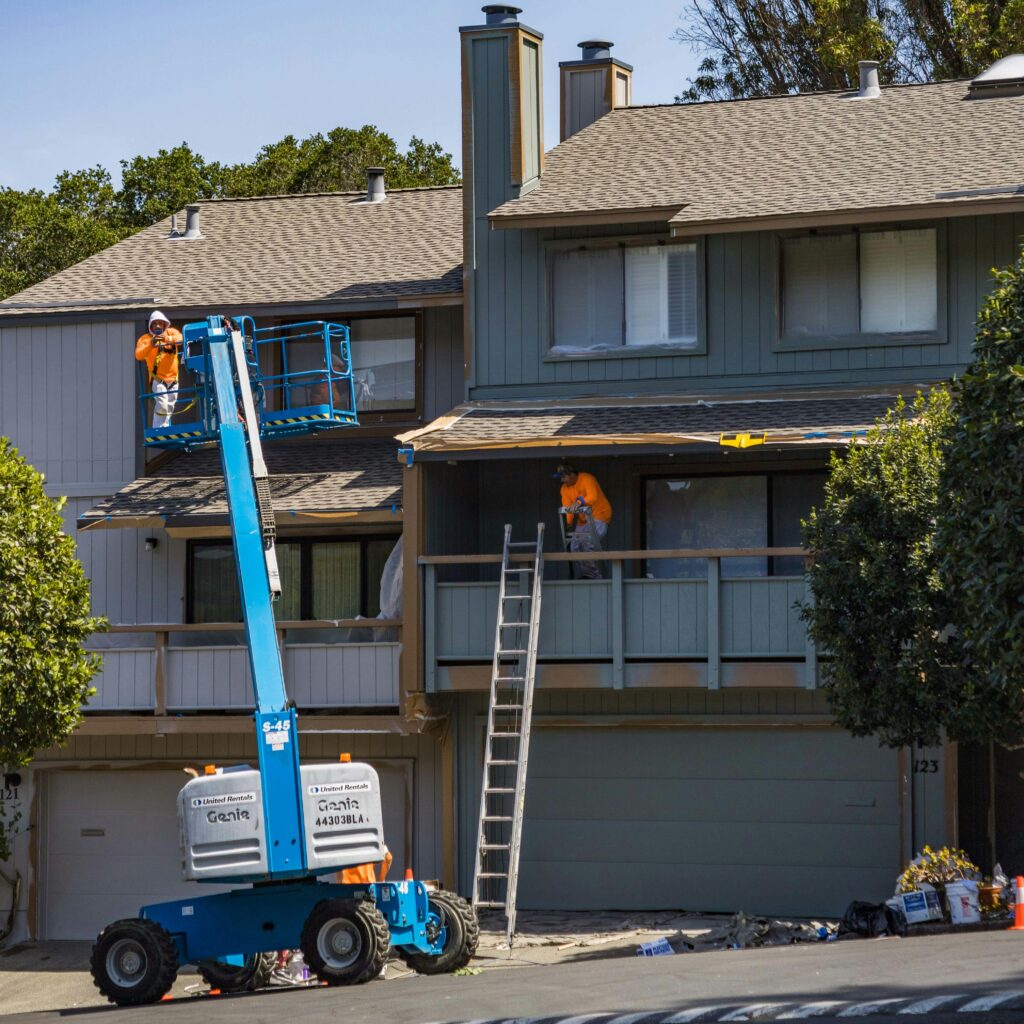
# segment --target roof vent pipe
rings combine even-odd
[[[582,60],[586,61],[597,60],[601,60],[610,58],[610,50],[613,45],[612,41],[596,40],[586,40],[578,44],[582,51]]]
[[[367,169],[367,190],[366,201],[370,203],[376,203],[384,201],[386,198],[384,168],[380,167],[372,167]]]
[[[858,61],[859,75],[859,86],[858,97],[862,99],[878,98],[881,93],[878,73],[879,61]]]
[[[489,4],[482,7],[482,11],[486,16],[486,22],[488,26],[511,25],[517,23],[517,15],[523,10],[519,7],[501,4]]]
[[[171,217],[171,225],[168,237],[171,238],[176,238],[180,237],[178,226],[178,222],[177,213],[173,213]]]
[[[188,239],[198,239],[203,237],[200,228],[200,204],[188,204],[186,207],[186,229],[183,238]]]

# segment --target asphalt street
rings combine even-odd
[[[597,951],[593,960],[540,967],[485,967],[481,973],[469,976],[411,977],[350,988],[275,990],[243,996],[180,999],[146,1008],[91,1008],[4,1016],[5,1023],[58,1021],[79,1017],[91,1024],[150,1022],[173,1024],[294,1021],[309,1024],[343,1021],[347,1024],[424,1024],[537,1017],[555,1018],[594,1014],[677,1014],[680,1020],[716,1020],[732,1011],[724,1009],[704,1017],[691,1015],[700,1007],[721,1008],[763,1005],[873,1004],[871,1011],[850,1010],[845,1017],[888,1013],[886,1000],[922,1001],[946,995],[971,1000],[1024,1005],[1024,937],[1017,933],[993,933],[873,940],[646,958],[603,959]],[[995,1006],[991,1013],[924,1014],[931,1021],[947,1016],[964,1024],[976,1016],[988,1024],[1010,1021],[1024,1023],[1024,1014]],[[825,1005],[818,1019],[831,1015]]]

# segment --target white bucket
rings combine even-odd
[[[969,924],[978,923],[981,919],[978,900],[977,884],[967,880],[946,885],[946,891],[952,924]]]

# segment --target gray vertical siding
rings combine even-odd
[[[135,477],[136,453],[135,375],[134,347],[136,332],[133,322],[107,322],[103,323],[71,323],[37,326],[0,326],[0,435],[9,437],[24,456],[54,487],[95,484],[97,494],[107,493]]]
[[[627,358],[547,360],[548,344],[544,241],[664,232],[657,225],[491,232],[474,287],[478,301],[474,342],[476,369],[471,398],[531,397],[683,390],[693,383],[702,388],[741,389],[926,380],[946,376],[969,361],[977,313],[992,285],[991,270],[1014,260],[1024,236],[1024,214],[952,218],[944,222],[946,245],[945,305],[949,335],[945,344],[903,344],[779,352],[775,343],[777,310],[777,258],[774,232],[747,232],[709,236],[705,243],[707,354]],[[486,300],[499,284],[503,292],[500,304]]]
[[[464,367],[463,328],[463,312],[461,306],[430,307],[423,311],[424,356],[423,377],[423,413],[425,420],[429,421],[449,411],[464,400],[466,391]]]
[[[95,498],[75,498],[68,501],[64,508],[65,531],[76,541],[79,555],[91,584],[93,613],[106,616],[112,623],[182,623],[184,618],[186,541],[168,536],[163,530],[145,529],[111,529],[95,528],[76,530],[76,518],[97,502]],[[157,547],[151,551],[144,547],[145,538],[157,537]]]
[[[605,90],[606,76],[614,70],[610,66],[606,66],[595,69],[571,71],[566,75],[565,84],[568,94],[566,98],[566,137],[574,134],[595,121],[609,111]]]

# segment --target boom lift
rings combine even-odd
[[[300,765],[296,711],[286,692],[271,602],[280,594],[273,515],[261,439],[358,424],[347,326],[321,322],[258,330],[249,316],[237,322],[215,315],[184,327],[184,365],[191,382],[179,389],[177,424],[143,431],[148,446],[188,448],[211,441],[220,449],[255,700],[258,767],[207,768],[207,775],[190,780],[178,794],[178,810],[184,877],[196,881],[246,885],[228,892],[142,907],[137,918],[116,921],[101,932],[92,949],[91,968],[96,987],[112,1002],[123,1005],[156,1002],[169,990],[181,965],[194,962],[222,988],[242,987],[255,959],[275,950],[300,948],[313,973],[330,985],[362,983],[380,974],[389,945],[420,973],[443,973],[465,965],[475,951],[479,928],[472,908],[456,894],[429,890],[421,880],[353,885],[321,882],[319,877],[384,857],[379,781],[373,767],[343,759],[337,764]],[[142,387],[143,410],[150,394]]]

